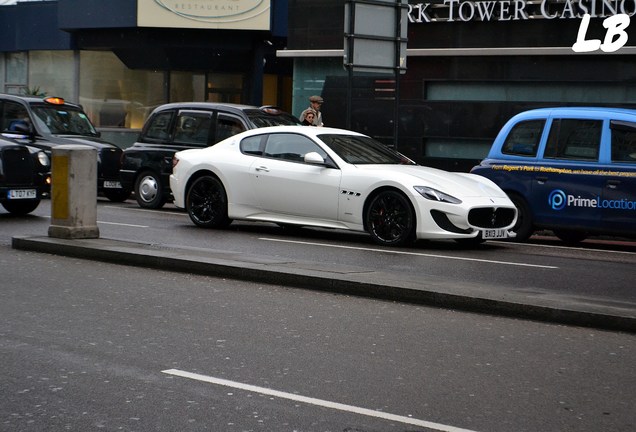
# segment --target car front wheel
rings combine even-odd
[[[186,210],[194,224],[201,227],[210,228],[222,228],[227,226],[232,222],[228,217],[228,210],[226,190],[220,180],[212,176],[203,176],[196,179],[192,184],[187,191],[185,199]]]
[[[414,238],[415,219],[413,211],[407,197],[398,191],[390,190],[385,190],[373,197],[367,209],[365,218],[367,229],[376,243],[385,246],[398,246],[408,244],[412,242]]]
[[[159,209],[165,204],[166,200],[164,196],[163,189],[160,177],[152,171],[145,171],[138,176],[135,185],[135,197],[140,207],[151,209]]]

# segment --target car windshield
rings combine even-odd
[[[69,135],[98,136],[97,132],[85,113],[78,109],[70,107],[64,107],[52,105],[37,105],[32,107],[37,122],[40,128],[49,133],[55,135]]]
[[[296,125],[300,124],[299,120],[290,114],[280,111],[274,114],[270,114],[261,110],[256,109],[252,110],[246,110],[245,113],[253,125],[258,128],[283,125]]]
[[[369,137],[363,136],[347,135],[323,134],[318,137],[326,144],[341,158],[345,161],[351,164],[400,164],[415,165],[414,162],[401,154],[387,147],[381,143]]]

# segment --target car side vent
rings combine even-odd
[[[439,227],[449,232],[465,234],[471,233],[474,231],[471,229],[463,229],[456,226],[449,220],[446,214],[440,211],[436,210],[431,210],[430,214]]]

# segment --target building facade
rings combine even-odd
[[[633,20],[636,4],[633,0],[512,0],[494,1],[444,0],[423,2],[411,0],[408,5],[408,33],[406,71],[395,86],[395,75],[354,73],[351,97],[351,128],[374,136],[421,163],[453,170],[466,171],[486,154],[495,135],[506,120],[516,113],[533,107],[567,105],[608,105],[636,107],[636,47],[636,22],[613,34],[604,25],[615,25],[605,20],[620,15],[628,21]],[[308,95],[319,94],[325,99],[322,109],[325,125],[343,127],[347,124],[347,103],[348,70],[343,66],[344,44],[344,2],[340,0],[289,0],[288,50],[278,52],[279,56],[294,60],[294,114],[306,107]],[[598,41],[595,51],[575,52],[572,47],[581,34],[584,41]],[[398,115],[395,116],[395,88],[399,88]],[[590,19],[586,29],[582,24],[586,13]],[[394,118],[398,118],[398,127],[394,129]]]
[[[80,103],[98,127],[140,128],[151,110],[161,103],[184,101],[214,101],[279,106],[291,110],[291,60],[276,57],[275,52],[286,45],[287,0],[189,0],[170,2],[163,0],[68,0],[46,1],[0,0],[0,91],[14,94],[29,93],[63,97],[72,102]]]
[[[308,105],[309,96],[317,94],[324,98],[323,115],[326,126],[347,127],[373,136],[423,164],[464,172],[485,155],[499,128],[515,113],[534,107],[565,105],[610,105],[636,107],[636,23],[611,35],[607,20],[620,15],[631,20],[636,10],[636,0],[409,0],[407,18],[408,23],[405,73],[400,75],[355,72],[351,74],[344,66],[345,6],[357,0],[142,0],[0,0],[0,91],[7,93],[33,93],[59,96],[82,104],[97,127],[140,129],[151,110],[161,103],[195,100],[277,105],[298,116]],[[587,41],[599,40],[596,50],[576,53],[572,47],[581,37]],[[583,26],[585,14],[589,16],[587,28]]]

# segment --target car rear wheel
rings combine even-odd
[[[412,242],[414,238],[415,219],[413,211],[407,197],[398,191],[390,190],[386,190],[379,193],[373,197],[367,209],[365,219],[367,229],[376,243],[385,246],[395,246],[404,245]]]
[[[24,200],[10,201],[6,201],[2,203],[3,206],[9,213],[19,215],[25,215],[32,212],[39,206],[40,200],[39,199],[35,200]]]
[[[520,242],[526,241],[530,238],[534,231],[532,215],[530,208],[525,199],[518,195],[513,193],[508,196],[517,209],[518,213],[517,220],[514,227],[511,230],[516,233],[516,237],[512,240]]]
[[[232,222],[228,217],[227,194],[220,180],[212,176],[203,176],[196,179],[188,189],[185,200],[186,210],[194,224],[201,227],[210,228],[222,228],[227,226]]]
[[[159,209],[165,204],[166,198],[164,197],[163,188],[160,177],[152,171],[145,171],[138,176],[135,185],[135,197],[140,207],[151,209]]]

